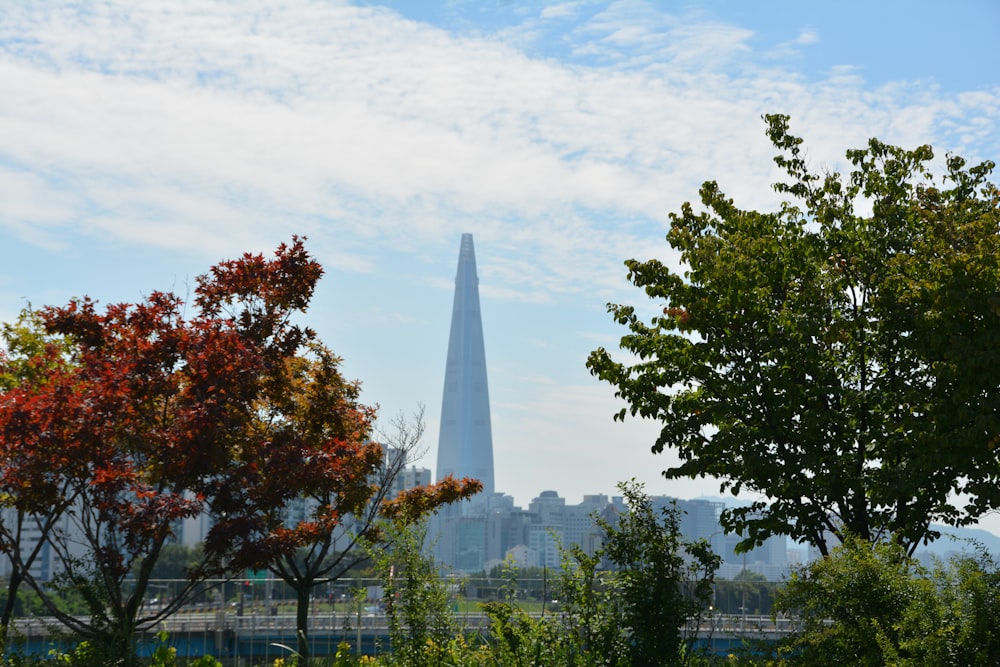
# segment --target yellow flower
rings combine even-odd
[[[346,657],[351,654],[352,649],[351,645],[345,641],[341,641],[337,646],[336,658],[341,659]]]

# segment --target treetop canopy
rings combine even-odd
[[[789,199],[775,211],[742,210],[712,181],[700,188],[701,212],[688,203],[671,215],[667,243],[680,254],[683,267],[675,270],[656,260],[626,260],[630,281],[663,307],[662,314],[643,322],[630,305],[609,304],[609,311],[627,330],[620,347],[639,359],[634,363],[618,362],[602,347],[588,357],[590,373],[613,385],[627,406],[616,415],[656,419],[663,424],[652,451],[674,450],[681,462],[663,473],[669,478],[711,476],[722,479],[722,491],[756,494],[769,499],[725,513],[724,524],[743,535],[745,549],[777,533],[807,541],[826,553],[828,538],[853,534],[867,540],[893,538],[910,550],[934,536],[930,523],[968,524],[1000,504],[1000,298],[1000,195],[989,179],[993,162],[968,167],[963,158],[949,154],[939,177],[932,172],[930,146],[907,150],[872,139],[866,148],[848,151],[850,174],[811,172],[799,138],[789,133],[788,116],[766,115],[767,134],[779,152],[775,160],[789,178],[773,187]]]

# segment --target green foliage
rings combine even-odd
[[[958,557],[929,571],[907,556],[901,546],[849,538],[841,547],[794,575],[786,587],[779,592],[777,607],[785,613],[794,615],[800,625],[794,635],[780,645],[778,652],[781,665],[812,666],[835,664],[904,667],[956,667],[997,665],[1000,658],[1000,572],[989,557]]]
[[[0,664],[4,667],[41,667],[45,665],[65,665],[71,667],[98,667],[124,664],[126,659],[108,652],[99,642],[84,640],[68,651],[51,650],[47,658],[15,655],[5,658]],[[207,655],[192,659],[178,659],[176,648],[169,644],[168,632],[162,631],[156,634],[156,644],[149,658],[142,663],[148,667],[222,667],[222,663],[213,657]]]
[[[871,140],[865,149],[848,151],[849,175],[811,173],[798,138],[788,132],[788,116],[766,116],[768,137],[781,153],[774,159],[789,177],[774,188],[790,200],[771,212],[739,209],[714,181],[699,190],[704,213],[687,204],[671,216],[667,242],[684,264],[681,270],[657,261],[627,260],[629,279],[655,303],[655,315],[646,321],[634,306],[609,304],[609,311],[628,331],[620,346],[638,361],[622,364],[603,348],[591,353],[587,367],[629,404],[616,415],[656,419],[663,425],[653,450],[674,449],[681,463],[665,472],[669,478],[714,476],[725,490],[757,494],[769,500],[724,513],[724,525],[744,536],[743,549],[758,545],[771,535],[789,535],[826,552],[825,534],[854,535],[866,540],[897,539],[909,553],[933,534],[930,522],[965,523],[1000,505],[1000,470],[995,443],[1000,433],[1000,312],[1000,194],[988,179],[993,162],[967,167],[960,157],[948,156],[944,175],[936,179],[928,169],[934,153],[925,145],[910,151]]]
[[[555,592],[559,599],[558,614],[530,615],[519,602],[518,593],[523,590],[522,571],[506,562],[500,574],[504,579],[503,599],[485,602],[482,607],[490,620],[490,631],[486,637],[487,644],[477,655],[488,655],[490,665],[577,665],[581,667],[603,665],[625,665],[626,650],[623,641],[622,626],[616,622],[621,616],[611,611],[617,607],[594,567],[601,557],[586,556],[578,547],[563,550],[563,568],[555,584]],[[611,642],[618,642],[618,646],[610,647]]]
[[[41,667],[45,665],[51,665],[53,661],[44,657],[29,655],[24,655],[13,653],[0,655],[0,666],[5,667]]]
[[[802,628],[783,650],[794,657],[792,664],[803,665],[838,664],[883,665],[881,644],[899,646],[900,638],[896,623],[916,599],[923,608],[933,601],[933,588],[917,562],[909,560],[898,545],[879,543],[872,545],[862,540],[849,539],[828,557],[817,560],[806,569],[794,574],[786,587],[778,593],[777,609],[796,617]]]
[[[577,545],[572,545],[562,551],[562,568],[558,581],[558,591],[563,618],[570,644],[578,653],[591,657],[596,664],[614,665],[627,664],[629,648],[625,609],[621,586],[622,580],[617,573],[599,569],[604,557],[603,550],[589,556]]]
[[[614,525],[602,522],[607,538],[605,549],[590,556],[578,547],[563,549],[563,566],[553,585],[559,601],[557,612],[539,615],[528,614],[518,603],[518,569],[508,564],[502,570],[501,598],[482,605],[492,625],[481,646],[473,647],[455,629],[449,603],[449,589],[432,560],[422,554],[425,535],[424,524],[395,523],[386,527],[384,542],[372,547],[373,560],[382,580],[392,646],[391,663],[401,665],[445,665],[627,667],[699,664],[700,656],[694,655],[681,630],[693,616],[695,626],[711,600],[713,578],[720,561],[703,542],[686,544],[680,537],[677,509],[669,508],[658,514],[639,484],[620,484],[630,509]],[[607,559],[614,569],[600,569]]]
[[[209,655],[204,655],[185,663],[185,667],[223,667],[223,663]]]
[[[87,613],[88,609],[83,597],[76,591],[71,589],[62,589],[53,584],[50,600],[57,608],[68,614],[78,615]],[[44,603],[37,593],[32,590],[18,590],[13,607],[13,617],[20,617],[47,616],[47,609]],[[6,605],[8,591],[0,588],[0,606]]]
[[[67,652],[54,651],[50,653],[51,661],[58,665],[64,665],[72,667],[118,667],[126,664],[126,659],[107,642],[83,640],[75,648]]]
[[[680,533],[679,512],[675,507],[664,508],[658,515],[640,485],[633,482],[620,484],[629,511],[619,517],[617,526],[599,520],[607,535],[602,553],[616,569],[616,593],[613,597],[615,605],[620,605],[621,625],[627,630],[628,658],[634,667],[662,665],[668,656],[684,656],[689,648],[681,631],[690,619],[698,626],[712,599],[714,575],[721,561],[704,540],[692,543],[683,541]]]
[[[580,659],[578,663],[568,658],[575,654],[564,627],[554,617],[533,617],[509,601],[492,601],[484,603],[483,607],[491,622],[490,639],[490,664],[517,667],[526,667],[536,665],[550,665],[554,666],[576,664],[586,665],[595,663]]]
[[[767,615],[772,613],[773,600],[776,592],[782,585],[778,582],[768,582],[764,576],[749,570],[743,570],[732,581],[715,581],[715,592],[712,605],[717,613],[728,614],[738,614],[742,613]]]
[[[1000,664],[1000,568],[993,559],[983,552],[977,558],[967,557],[954,558],[934,570],[935,582],[941,596],[947,641],[945,645],[955,664],[981,666]]]
[[[500,664],[657,667],[661,665],[691,665],[698,660],[682,630],[692,618],[694,628],[711,601],[714,575],[720,561],[704,542],[686,543],[680,536],[678,510],[668,507],[658,514],[640,485],[633,482],[619,485],[630,510],[613,523],[597,519],[605,532],[605,546],[590,556],[576,545],[562,550],[562,568],[555,585],[559,601],[559,616],[531,617],[508,600],[488,603],[484,606],[492,622],[492,650]],[[509,590],[517,590],[516,569],[508,568]],[[600,569],[605,562],[613,569]]]
[[[0,324],[0,392],[11,389],[24,382],[40,383],[45,381],[46,372],[63,361],[67,343],[63,337],[47,332],[40,316],[29,304],[20,312],[16,322]]]
[[[423,555],[423,547],[426,536],[426,522],[410,523],[394,522],[386,525],[382,542],[371,546],[371,555],[383,586],[385,610],[388,621],[393,663],[406,667],[417,667],[445,664],[445,648],[457,632],[450,609],[448,584],[439,576],[438,567],[431,557]]]
[[[149,667],[177,667],[177,652],[175,647],[171,646],[167,643],[168,635],[165,631],[161,631],[157,636],[157,644],[151,656],[149,663]]]

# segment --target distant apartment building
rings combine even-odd
[[[62,564],[55,551],[48,542],[42,540],[43,535],[38,522],[30,516],[23,519],[18,547],[21,561],[26,562],[31,561],[28,572],[33,579],[40,582],[50,581],[62,571]],[[64,541],[72,557],[82,557],[84,553],[81,539],[72,539],[76,526],[67,512],[53,528],[53,532],[69,538]],[[0,520],[7,526],[14,527],[18,519],[16,510],[12,508],[4,508],[0,513]],[[13,564],[11,557],[5,554],[0,554],[0,577],[8,577],[12,574]]]
[[[411,466],[401,469],[399,473],[393,480],[392,484],[386,497],[389,498],[394,498],[402,491],[419,486],[425,486],[430,484],[432,477],[431,470],[427,468],[420,468],[411,465]]]
[[[380,480],[386,466],[395,462],[398,466],[398,472],[392,480],[385,497],[394,499],[401,491],[420,485],[431,484],[431,471],[426,468],[419,468],[413,465],[407,466],[398,457],[406,455],[393,448],[384,448],[383,468],[372,482]],[[213,525],[213,521],[209,513],[205,512],[183,520],[174,531],[178,542],[192,548],[202,543]],[[319,501],[309,497],[299,497],[286,504],[283,520],[286,527],[293,527],[304,521],[310,521],[314,517]],[[340,532],[335,536],[338,540],[340,535],[356,530],[353,517],[346,515],[343,519]]]
[[[615,525],[617,515],[627,510],[621,497],[598,494],[585,496],[580,504],[571,505],[554,490],[545,490],[533,499],[526,510],[515,506],[511,497],[500,493],[443,509],[432,518],[429,531],[435,560],[447,571],[463,573],[488,572],[506,561],[515,563],[520,567],[561,568],[562,547],[578,545],[591,556],[602,547],[604,532],[594,517],[600,518],[610,525]],[[740,536],[726,534],[718,520],[726,504],[717,501],[675,499],[664,495],[651,498],[655,512],[659,512],[666,508],[677,508],[681,536],[690,541],[705,539],[724,560],[717,576],[721,579],[735,578],[744,569],[764,575],[770,580],[778,580],[787,573],[790,562],[785,537],[770,538],[763,545],[744,554],[734,553]]]
[[[603,495],[586,496],[580,505],[570,505],[555,491],[547,490],[531,501],[527,509],[515,506],[511,497],[498,493],[453,507],[444,508],[432,518],[430,531],[435,559],[447,569],[460,572],[488,571],[507,560],[513,560],[523,567],[542,567],[557,568],[561,566],[561,548],[573,544],[578,544],[590,555],[600,548],[601,532],[591,515],[606,513],[612,506],[610,499]]]

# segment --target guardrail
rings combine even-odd
[[[231,657],[258,659],[288,655],[279,645],[295,646],[297,634],[294,602],[274,597],[281,594],[280,581],[250,579],[218,583],[210,595],[216,601],[188,605],[141,633],[137,640],[140,652],[148,654],[158,643],[157,634],[166,631],[170,644],[176,647],[179,656],[192,657],[208,654],[224,660]],[[352,650],[374,655],[388,650],[388,621],[377,603],[382,590],[376,581],[342,581],[328,585],[313,601],[308,619],[309,633],[314,655],[333,655],[342,642],[350,644]],[[789,632],[789,621],[764,615],[742,614],[722,614],[717,611],[703,617],[698,627],[688,626],[687,633],[698,637],[701,644],[720,647],[733,646],[744,638],[777,638]],[[44,655],[52,650],[65,651],[72,649],[79,640],[52,616],[15,619],[7,649],[27,654]],[[495,580],[457,579],[451,585],[456,598],[454,616],[458,627],[468,634],[489,633],[489,620],[485,614],[475,609],[476,595],[508,595],[510,583]],[[545,581],[518,581],[517,596],[523,609],[531,615],[559,617],[558,603],[551,601],[544,607],[537,597],[546,594]],[[143,610],[154,614],[183,582],[160,580],[150,590],[160,592],[161,598],[150,598]]]
[[[258,660],[285,656],[296,643],[297,629],[294,615],[249,613],[241,616],[229,611],[184,613],[172,616],[136,639],[140,654],[149,654],[158,643],[157,632],[166,631],[169,643],[175,647],[179,656],[193,658],[208,654],[221,659],[238,658]],[[388,620],[384,613],[368,611],[360,614],[337,612],[310,615],[309,634],[313,654],[317,656],[334,655],[340,644],[347,643],[353,651],[373,655],[389,651]],[[791,620],[759,615],[714,614],[705,617],[697,627],[690,623],[686,629],[690,636],[696,637],[699,645],[724,653],[736,648],[746,639],[776,641],[791,631]],[[10,649],[25,654],[45,655],[53,650],[68,651],[77,643],[54,618],[17,619],[11,634]],[[488,635],[490,619],[481,611],[455,614],[457,624],[465,633]],[[558,617],[560,612],[547,612],[548,616]]]

